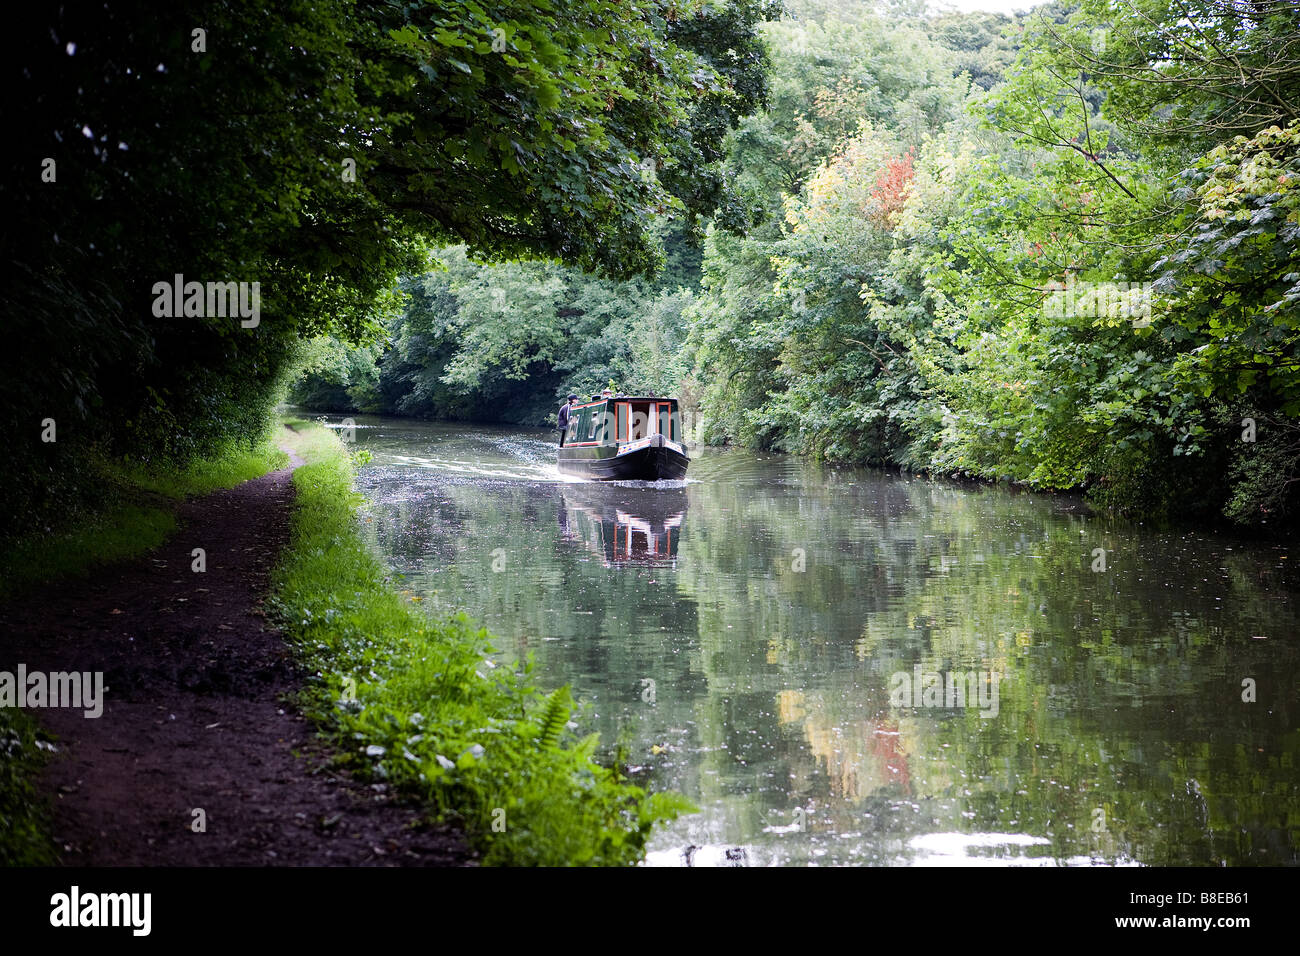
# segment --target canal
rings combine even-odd
[[[874,471],[824,468],[797,458],[695,447],[687,480],[662,486],[579,482],[556,472],[551,433],[357,417],[356,441],[374,457],[359,473],[363,525],[406,589],[437,614],[460,610],[495,632],[502,662],[532,654],[544,687],[568,683],[586,704],[582,730],[599,730],[606,755],[620,753],[641,785],[684,792],[701,810],[656,833],[648,859],[651,865],[1186,865],[1295,864],[1300,836],[1300,675],[1295,554],[1285,545],[1234,540],[1209,531],[1165,530],[1095,514],[1080,499],[938,482]]]

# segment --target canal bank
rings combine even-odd
[[[248,464],[219,470],[232,487],[156,508],[160,542],[133,540],[134,557],[123,561],[119,544],[141,522],[109,509],[93,528],[51,541],[63,574],[6,603],[0,663],[19,673],[89,673],[105,686],[93,712],[55,706],[6,714],[0,853],[7,864],[183,866],[278,865],[412,866],[486,864],[621,864],[638,860],[653,822],[684,805],[667,795],[650,796],[589,759],[596,741],[574,734],[573,702],[564,689],[544,695],[522,670],[493,669],[487,634],[460,620],[434,621],[389,586],[389,575],[358,535],[352,461],[333,433],[301,421],[279,436],[294,462],[245,481]],[[178,494],[208,481],[176,482]],[[74,541],[92,545],[76,556]]]
[[[431,613],[414,594],[393,588],[391,573],[358,532],[353,460],[333,432],[314,424],[295,422],[284,443],[307,462],[293,474],[297,492],[289,547],[273,578],[271,609],[311,675],[301,698],[304,708],[342,755],[339,762],[368,783],[414,798],[435,817],[462,828],[487,865],[625,865],[641,860],[653,825],[692,807],[675,793],[649,793],[629,781],[616,759],[606,767],[594,760],[599,739],[582,726],[570,691],[538,676],[527,660],[498,661],[492,635],[460,614]]]
[[[357,783],[333,767],[337,754],[322,746],[313,726],[292,702],[305,677],[280,632],[266,617],[265,604],[271,569],[287,547],[295,498],[290,468],[276,467],[257,478],[247,472],[285,463],[284,455],[257,455],[235,468],[203,466],[164,478],[179,492],[212,484],[234,485],[181,501],[157,499],[144,528],[161,528],[162,543],[139,537],[137,511],[104,513],[96,523],[47,542],[65,576],[6,601],[0,623],[0,660],[36,673],[93,673],[104,685],[99,711],[52,706],[20,712],[26,718],[6,739],[1,854],[8,865],[61,864],[72,866],[426,866],[471,863],[475,855],[453,828],[425,826],[425,815],[387,794]],[[123,548],[143,546],[132,559],[120,560]]]

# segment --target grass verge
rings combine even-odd
[[[598,736],[579,737],[571,720],[573,705],[567,686],[546,695],[536,684],[528,661],[516,666],[495,665],[489,632],[474,627],[463,615],[436,621],[389,586],[388,573],[358,532],[355,510],[361,499],[353,487],[353,464],[339,439],[321,426],[298,423],[285,439],[307,463],[294,473],[297,495],[290,546],[274,578],[272,607],[314,676],[303,693],[303,705],[340,752],[340,760],[365,779],[383,781],[425,803],[433,817],[458,823],[489,865],[623,865],[641,860],[653,825],[694,809],[682,796],[670,793],[649,794],[593,759]]]
[[[87,463],[87,482],[97,484],[98,510],[62,528],[53,528],[6,543],[0,553],[0,600],[10,599],[37,584],[84,575],[97,567],[145,554],[161,545],[176,529],[174,506],[180,500],[231,487],[286,465],[289,459],[267,439],[251,447],[234,443],[211,456],[182,464],[145,465],[100,460]]]

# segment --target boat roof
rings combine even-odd
[[[676,397],[662,396],[641,396],[618,394],[607,398],[598,398],[585,401],[581,400],[573,406],[579,408],[611,401],[637,401],[678,403]]]

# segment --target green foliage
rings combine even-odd
[[[212,0],[165,6],[128,0],[110,5],[73,4],[41,10],[15,26],[13,109],[6,112],[16,148],[5,152],[8,218],[2,249],[11,340],[0,374],[0,400],[14,418],[10,519],[0,533],[29,533],[86,488],[81,466],[89,455],[203,457],[227,441],[264,432],[303,342],[324,335],[355,346],[379,341],[395,309],[394,284],[423,269],[429,244],[465,243],[479,259],[497,261],[540,255],[624,277],[648,273],[663,259],[655,220],[736,215],[737,201],[721,171],[721,142],[738,117],[762,104],[766,59],[754,25],[769,12],[761,0],[650,0],[633,8],[614,0],[517,0],[489,7],[467,0],[425,0],[399,5],[337,0],[288,0],[271,11],[249,0]],[[233,317],[161,317],[154,315],[154,286],[180,275],[186,281],[259,283],[260,317],[247,327]],[[313,397],[333,406],[384,407],[378,377],[364,355],[348,355],[348,367],[325,370],[334,387]],[[58,442],[39,440],[45,419],[58,422]]]
[[[572,698],[567,686],[556,690],[547,698],[545,708],[538,721],[537,746],[544,750],[553,748],[558,745],[563,730],[572,710]]]
[[[1155,263],[1160,286],[1173,294],[1164,316],[1178,327],[1178,336],[1196,344],[1179,355],[1175,371],[1181,386],[1204,395],[1242,396],[1290,417],[1300,416],[1300,215],[1300,124],[1299,120],[1285,130],[1272,125],[1251,139],[1239,137],[1212,150],[1181,177],[1195,192],[1195,202],[1178,218],[1179,238],[1172,243],[1171,253]]]
[[[35,781],[45,762],[42,750],[53,749],[48,739],[28,716],[20,712],[6,708],[0,711],[0,866],[52,866],[56,861],[55,846],[50,833],[50,809],[36,789]]]
[[[1222,514],[1239,523],[1283,526],[1296,515],[1300,450],[1284,435],[1300,409],[1297,308],[1300,303],[1300,214],[1295,203],[1300,125],[1265,124],[1290,117],[1296,97],[1272,95],[1291,88],[1294,67],[1266,50],[1265,41],[1294,46],[1300,34],[1271,1],[1247,10],[1208,0],[1190,5],[1206,18],[1190,23],[1158,0],[1140,3],[1141,16],[1110,21],[1109,5],[1089,0],[1078,10],[1049,5],[1005,31],[1016,40],[1015,60],[983,96],[948,87],[920,124],[905,120],[906,83],[875,102],[863,72],[839,59],[870,43],[906,50],[915,31],[953,51],[977,43],[1009,56],[1011,41],[994,44],[987,23],[964,39],[947,18],[885,24],[830,8],[824,19],[774,28],[773,108],[734,133],[732,158],[755,193],[782,194],[785,222],[765,221],[744,240],[715,237],[706,247],[703,293],[691,310],[692,379],[703,383],[703,436],[851,462],[881,463],[1056,489],[1089,489],[1099,503],[1145,517]],[[807,62],[788,38],[822,32],[850,38]],[[1252,413],[1273,423],[1269,439],[1244,445],[1236,422]],[[812,107],[786,107],[786,96],[816,83]],[[918,62],[943,56],[927,47],[912,57]],[[900,157],[914,146],[910,178]],[[1245,20],[1255,29],[1228,37]]]
[[[1231,496],[1222,510],[1228,518],[1241,525],[1271,524],[1287,528],[1294,524],[1297,505],[1296,485],[1300,485],[1300,425],[1296,421],[1277,418],[1266,419],[1262,418],[1256,424],[1256,438],[1254,442],[1241,441],[1236,443],[1231,468]]]
[[[126,6],[49,11],[24,52],[15,116],[13,214],[34,225],[5,239],[15,343],[0,393],[18,421],[11,523],[27,533],[95,498],[82,461],[127,456],[182,461],[263,431],[292,371],[294,401],[321,409],[549,424],[561,397],[605,386],[679,393],[704,439],[1059,488],[1089,488],[1104,502],[1138,512],[1225,511],[1238,521],[1294,512],[1295,484],[1283,480],[1274,500],[1263,475],[1290,475],[1287,443],[1241,452],[1224,423],[1249,411],[1279,422],[1300,414],[1297,83],[1294,6],[1282,0],[1133,0],[1119,16],[1105,0],[1042,4],[1031,15],[929,14],[923,4],[795,0],[783,21],[765,0],[514,2],[490,9],[457,0],[391,5],[292,2],[271,19],[245,0],[207,0],[200,8],[210,47],[202,54],[189,47],[194,12]],[[264,315],[256,330],[218,319],[153,320],[147,290],[172,275],[260,280]],[[31,175],[48,155],[62,164],[57,184]],[[57,420],[59,442],[40,443],[38,422]],[[1117,298],[1095,292],[1117,281],[1136,286]]]
[[[510,666],[494,661],[490,635],[461,616],[432,621],[390,586],[385,570],[356,532],[351,464],[334,436],[318,426],[306,426],[290,439],[308,462],[293,475],[298,492],[290,550],[275,575],[273,608],[316,679],[304,694],[306,707],[344,754],[344,764],[367,779],[382,781],[422,800],[433,816],[458,822],[489,864],[570,865],[623,865],[640,860],[653,825],[694,808],[676,794],[649,794],[625,781],[619,770],[595,762],[596,736],[578,737],[570,728],[572,701],[566,687],[545,695],[536,684],[529,661]],[[347,699],[348,680],[355,682],[355,700]]]
[[[163,543],[177,529],[176,520],[168,510],[155,507],[123,505],[106,514],[76,525],[50,537],[40,536],[12,540],[0,559],[0,594],[8,596],[45,582],[86,574],[97,567],[145,554]]]
[[[558,403],[571,391],[586,395],[599,391],[611,379],[628,388],[672,394],[688,368],[683,349],[686,322],[683,314],[693,298],[690,292],[668,283],[691,272],[690,249],[678,232],[668,234],[674,268],[656,282],[607,280],[552,263],[522,262],[487,265],[470,261],[463,246],[439,250],[439,269],[405,281],[406,307],[387,322],[388,347],[351,348],[332,339],[315,342],[290,395],[297,404],[328,411],[370,411],[432,418],[498,420],[534,425],[552,423]]]
[[[230,488],[288,464],[288,457],[265,436],[259,441],[250,444],[231,442],[217,448],[212,455],[168,465],[159,462],[149,467],[126,459],[114,469],[117,479],[131,486],[175,500],[205,495],[216,490]]]
[[[1270,125],[1286,126],[1300,118],[1300,63],[1287,53],[1297,41],[1297,12],[1293,0],[1128,0],[1118,6],[1108,0],[1082,0],[1070,23],[1051,30],[1052,45],[1068,67],[1095,75],[1107,91],[1108,107],[1114,118],[1130,126],[1186,159],[1237,135],[1251,136]]]
[[[892,130],[906,145],[916,145],[958,113],[969,82],[962,65],[963,56],[1001,41],[983,22],[984,15],[944,17],[937,37],[924,22],[883,17],[866,4],[854,3],[830,10],[800,11],[801,3],[792,8],[799,17],[766,26],[773,67],[768,108],[745,118],[729,139],[728,169],[747,198],[757,223],[780,218],[783,194],[796,194],[811,171],[857,132],[862,123]],[[968,46],[960,51],[947,44],[958,34]]]
[[[717,233],[707,241],[702,295],[692,307],[689,346],[696,367],[687,380],[700,391],[702,437],[711,442],[734,440],[760,447],[777,447],[843,461],[890,461],[919,413],[906,359],[868,316],[864,298],[883,293],[882,306],[900,303],[922,290],[896,283],[889,265],[894,224],[875,193],[878,176],[948,124],[959,121],[970,84],[960,58],[1003,42],[985,19],[948,16],[938,21],[880,16],[865,5],[803,5],[799,20],[769,26],[774,68],[770,109],[745,121],[733,135],[729,163],[759,212],[757,227],[742,241]]]
[[[768,3],[740,0],[719,4],[653,1],[631,10],[611,0],[522,1],[492,13],[471,2],[440,2],[372,9],[379,41],[376,51],[401,80],[390,100],[393,110],[416,107],[380,146],[370,175],[394,209],[419,214],[445,241],[464,240],[478,257],[508,257],[544,251],[572,263],[625,276],[644,271],[656,258],[646,227],[654,215],[674,206],[691,214],[711,214],[728,200],[715,166],[719,141],[736,117],[752,110],[764,97],[763,52],[752,26],[767,15]]]

